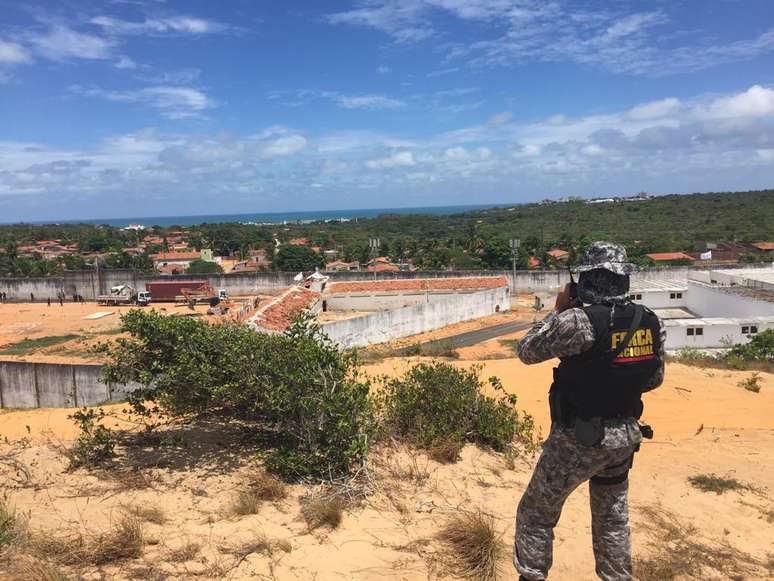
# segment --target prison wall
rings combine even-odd
[[[268,271],[249,273],[165,276],[125,269],[69,271],[62,276],[37,278],[0,278],[0,291],[7,293],[9,301],[29,301],[31,292],[37,301],[56,298],[57,292],[63,290],[68,297],[78,293],[88,300],[93,300],[100,294],[105,294],[113,285],[128,284],[143,291],[148,282],[163,280],[206,280],[214,288],[225,289],[232,295],[247,295],[261,293],[275,293],[294,284],[293,278],[298,272],[282,272]],[[552,294],[569,282],[569,273],[565,270],[516,270],[456,270],[450,271],[387,272],[380,273],[360,272],[338,272],[326,273],[334,282],[428,278],[506,276],[511,292]],[[632,279],[640,281],[686,281],[692,273],[702,273],[718,266],[676,266],[645,269],[634,274]],[[722,269],[737,268],[771,268],[771,262],[759,265],[724,265]]]
[[[0,361],[0,408],[75,407],[96,405],[108,402],[123,401],[129,393],[139,386],[135,384],[126,385],[100,382],[101,365],[44,363],[11,361]]]
[[[509,300],[507,288],[499,288],[467,293],[455,293],[435,300],[389,310],[380,311],[364,316],[334,322],[323,325],[323,329],[333,342],[345,347],[359,347],[384,342],[433,330],[452,324],[493,314],[498,310],[509,310]]]

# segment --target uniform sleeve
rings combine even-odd
[[[536,323],[520,342],[518,348],[518,355],[522,362],[529,364],[535,364],[557,357],[569,357],[580,354],[593,346],[595,340],[593,324],[582,309],[572,308],[559,313],[553,312],[544,319]]]
[[[643,390],[645,392],[650,391],[658,387],[663,383],[665,371],[665,354],[666,330],[662,320],[659,317],[659,328],[660,344],[658,354],[660,365],[649,381],[647,383]]]

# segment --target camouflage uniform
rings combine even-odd
[[[591,447],[578,443],[573,429],[554,423],[531,480],[518,506],[514,554],[514,565],[525,580],[545,580],[552,563],[553,530],[559,519],[564,502],[571,492],[581,484],[595,476],[606,478],[622,475],[629,470],[632,457],[642,439],[637,420],[633,418],[604,420],[604,437],[598,445]],[[597,574],[605,581],[632,579],[631,554],[628,519],[628,480],[613,484],[589,482],[590,500],[592,515],[592,535]],[[595,343],[594,327],[583,309],[573,308],[559,313],[554,312],[534,326],[519,344],[519,358],[528,365],[557,357],[572,357],[590,349]],[[579,271],[589,271],[593,280],[594,269],[604,268],[618,274],[629,274],[633,269],[626,261],[625,249],[617,245],[596,242],[591,246]],[[612,289],[602,297],[587,286],[579,288],[579,295],[584,302],[609,304],[613,307],[626,302],[626,289]],[[649,381],[646,391],[658,387],[663,381],[663,347],[666,333],[660,322],[660,355],[662,365]]]

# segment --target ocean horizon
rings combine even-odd
[[[124,227],[132,225],[171,227],[233,222],[263,224],[274,224],[308,222],[324,220],[334,221],[339,220],[352,220],[360,218],[372,218],[387,214],[405,214],[446,215],[499,207],[509,207],[515,204],[493,204],[459,205],[390,208],[352,209],[313,211],[222,214],[137,217],[98,219],[84,219],[53,221],[42,221],[22,222],[26,224],[86,224],[107,225],[115,227]]]

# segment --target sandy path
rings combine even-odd
[[[67,410],[37,410],[0,413],[0,438],[18,439],[29,432],[32,442],[20,457],[32,468],[35,487],[4,486],[19,509],[30,512],[34,527],[58,529],[76,524],[93,531],[105,528],[120,512],[120,504],[135,503],[162,506],[169,520],[165,525],[147,524],[148,545],[143,560],[104,570],[111,577],[149,576],[154,569],[177,574],[169,578],[186,579],[219,561],[224,566],[236,562],[229,552],[260,534],[291,541],[293,551],[269,557],[253,553],[222,578],[238,579],[265,578],[329,580],[428,579],[428,568],[438,564],[438,544],[431,540],[452,511],[479,508],[493,514],[507,546],[511,543],[514,508],[530,476],[534,460],[519,459],[514,470],[507,469],[501,457],[467,446],[460,463],[443,467],[418,455],[416,464],[429,475],[422,483],[388,477],[365,506],[348,513],[338,531],[308,533],[298,515],[298,499],[306,490],[294,485],[287,500],[264,506],[256,516],[230,517],[225,513],[246,472],[255,468],[252,453],[241,444],[211,436],[206,440],[213,450],[197,443],[163,452],[150,472],[156,480],[151,488],[128,489],[84,472],[64,474],[62,457],[40,444],[46,430],[64,440],[74,433],[66,419]],[[705,370],[670,363],[664,386],[646,396],[646,419],[653,425],[657,435],[637,456],[631,478],[631,499],[635,555],[649,552],[644,508],[657,505],[698,528],[701,536],[727,542],[763,561],[771,550],[774,527],[763,512],[773,508],[769,498],[774,487],[774,375],[761,374],[763,389],[756,395],[736,385],[748,372]],[[552,580],[594,580],[587,492],[585,485],[570,496],[556,532],[555,563]],[[552,368],[551,362],[528,367],[513,359],[485,361],[482,376],[499,375],[508,390],[519,395],[519,407],[532,414],[545,434],[548,427],[546,396]],[[730,492],[720,496],[699,491],[686,483],[690,475],[712,472],[755,484],[762,492]],[[167,563],[169,550],[192,540],[201,544],[201,553],[188,563]],[[404,454],[375,453],[375,471],[383,474],[399,465],[405,469],[413,464]],[[408,360],[394,358],[369,367],[369,373],[394,373],[406,367]],[[513,580],[517,577],[505,559],[502,579]]]

